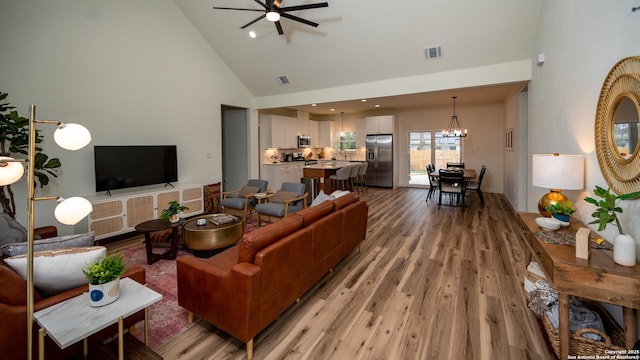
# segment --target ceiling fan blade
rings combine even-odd
[[[213,9],[231,10],[236,10],[249,11],[253,11],[264,12],[264,10],[260,9],[255,9],[239,8],[221,7],[215,7],[214,5]]]
[[[328,7],[328,2],[325,2],[321,3],[312,4],[293,6],[285,7],[281,7],[280,10],[283,11],[293,11],[311,9],[317,8]]]
[[[279,35],[283,35],[283,31],[282,27],[280,23],[280,21],[276,21],[275,24],[277,30]]]
[[[244,29],[258,21],[266,17],[266,14],[264,14],[260,16],[253,20],[241,27],[241,29]]]
[[[302,18],[288,14],[283,12],[283,13],[279,14],[283,17],[296,21],[315,27],[317,27],[319,24]]]
[[[254,1],[262,6],[266,9],[270,9],[269,8],[268,4],[266,4],[263,2],[259,0],[254,0]]]

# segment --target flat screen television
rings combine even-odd
[[[96,192],[135,187],[156,184],[166,184],[178,181],[177,160],[177,147],[173,145],[133,145],[129,146],[94,146]]]

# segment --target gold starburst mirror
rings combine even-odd
[[[605,179],[613,191],[618,194],[624,194],[640,190],[640,146],[639,141],[640,119],[640,56],[626,57],[615,64],[604,81],[600,95],[596,114],[595,133],[596,150],[599,165]]]

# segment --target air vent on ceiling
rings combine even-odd
[[[424,55],[426,60],[441,58],[442,56],[442,47],[440,46],[433,46],[424,49]]]
[[[288,85],[289,83],[289,81],[286,76],[282,75],[283,76],[277,76],[276,78],[280,85]]]

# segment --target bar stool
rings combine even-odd
[[[350,179],[351,170],[350,166],[346,166],[337,170],[336,173],[329,176],[329,179],[332,180],[334,190],[338,188],[337,184],[339,181],[340,185],[340,190],[347,190],[348,188],[346,181],[349,181]]]
[[[350,169],[351,169],[350,176],[350,187],[351,187],[350,191],[358,191],[357,184],[357,179],[360,165],[359,164],[355,164],[353,165],[349,165]]]
[[[365,182],[366,173],[368,166],[368,162],[362,162],[358,167],[359,169],[357,181],[360,186],[360,189],[362,189],[363,193],[367,192],[366,181]]]

